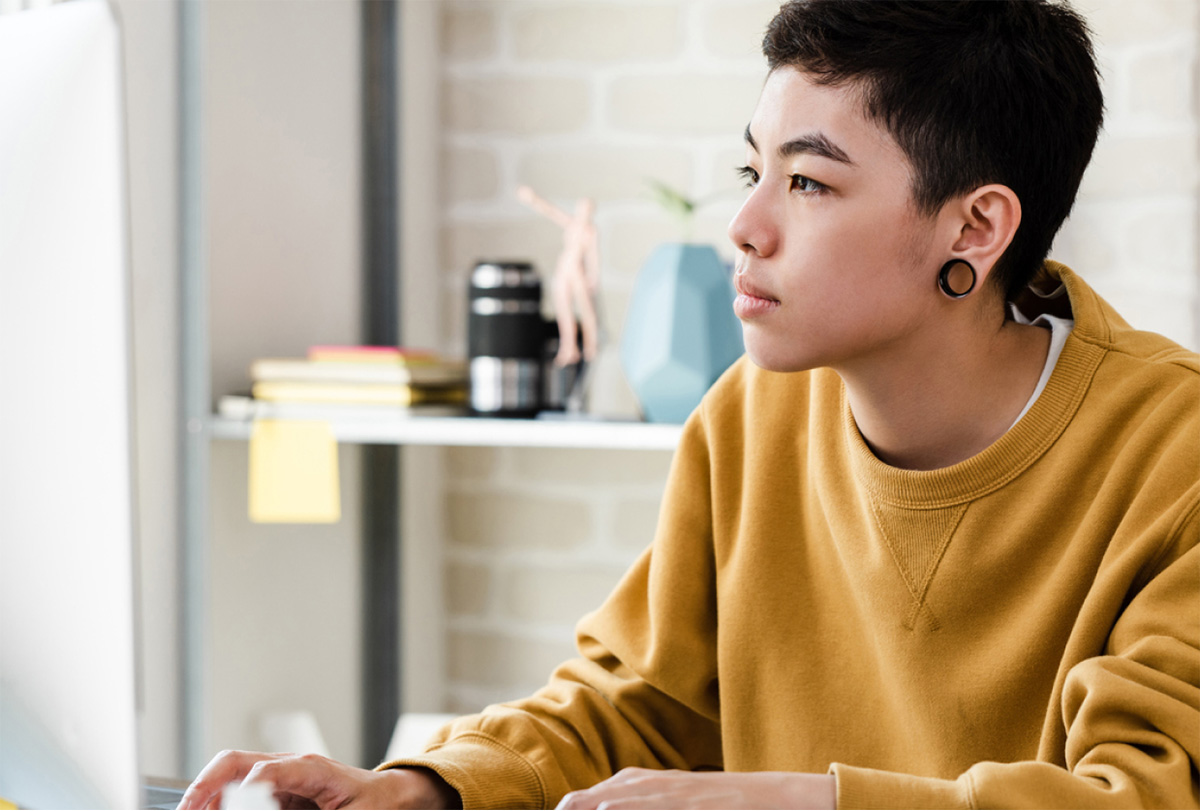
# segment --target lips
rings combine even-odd
[[[751,281],[743,274],[740,273],[734,276],[734,285],[737,292],[742,295],[757,299],[762,299],[774,302],[779,301],[768,292]]]
[[[740,320],[747,320],[768,314],[780,306],[779,300],[774,298],[771,294],[748,279],[741,271],[734,278],[735,288],[739,295],[734,299],[734,313]]]

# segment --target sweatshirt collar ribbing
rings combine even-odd
[[[1075,415],[1103,355],[1110,331],[1105,312],[1107,305],[1070,270],[1057,262],[1047,261],[1043,271],[1065,282],[1076,324],[1065,345],[1044,391],[1022,419],[998,440],[977,455],[949,467],[927,471],[914,471],[893,467],[879,460],[866,444],[855,423],[843,385],[841,397],[842,437],[847,446],[855,478],[878,498],[893,505],[913,509],[937,509],[974,500],[996,490],[1018,476],[1050,448]]]

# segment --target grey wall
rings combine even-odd
[[[359,342],[360,213],[359,4],[350,1],[242,0],[204,5],[204,158],[206,178],[207,256],[211,295],[212,389],[214,396],[247,389],[249,362],[258,357],[303,356],[310,344]],[[358,448],[344,446],[339,455],[344,516],[338,525],[252,525],[247,518],[247,444],[219,441],[212,447],[210,581],[211,663],[210,750],[265,747],[258,725],[265,713],[308,710],[314,713],[334,757],[354,763],[359,761],[358,524]]]

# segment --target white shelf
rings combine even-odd
[[[674,450],[682,432],[682,425],[595,420],[502,419],[463,417],[406,417],[393,420],[376,419],[332,422],[333,433],[339,442],[367,444],[573,448],[640,450]],[[214,417],[209,420],[209,432],[214,439],[249,440],[253,421]]]

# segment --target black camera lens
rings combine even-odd
[[[541,279],[529,262],[500,262],[484,261],[476,264],[471,274],[469,298],[468,343],[471,388],[470,403],[473,413],[494,416],[533,416],[541,406],[542,366],[544,346],[544,323],[541,314]]]

